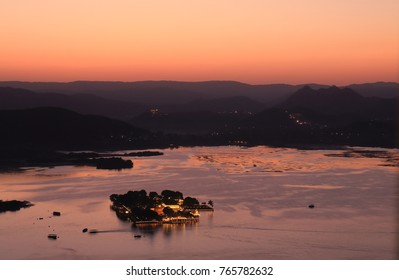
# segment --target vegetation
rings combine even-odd
[[[128,168],[133,168],[133,162],[130,160],[123,160],[122,158],[112,157],[110,158],[103,158],[95,159],[94,161],[96,164],[97,169],[119,169],[117,170]]]
[[[18,200],[4,201],[0,200],[0,213],[8,211],[18,211],[23,208],[27,208],[33,206],[33,205],[31,202],[27,201],[16,201]]]
[[[190,197],[186,197],[183,202],[183,203],[184,206],[188,206],[199,205],[199,201],[195,198]]]
[[[141,157],[158,156],[163,155],[163,153],[158,151],[142,151],[138,152],[133,152],[125,154],[125,156],[130,156]]]

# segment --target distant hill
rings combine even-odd
[[[19,147],[41,149],[39,148],[54,149],[106,149],[122,147],[129,147],[133,148],[141,145],[146,142],[149,137],[151,137],[150,133],[142,129],[136,128],[126,123],[100,116],[88,115],[82,115],[65,109],[55,108],[34,108],[36,109],[18,110],[4,110],[0,111],[0,130],[4,132],[0,138],[0,148],[9,147],[6,149]]]
[[[254,100],[248,97],[242,96],[231,96],[233,97],[228,97],[212,99],[205,99],[197,100],[182,104],[165,106],[160,106],[161,110],[167,112],[197,112],[208,111],[218,113],[254,113],[259,112],[269,107],[263,103]]]
[[[341,87],[318,85],[251,85],[234,82],[214,81],[197,83],[165,81],[132,83],[106,82],[42,83],[0,82],[0,85],[30,87],[31,90],[6,87],[0,88],[0,109],[14,109],[10,111],[0,111],[0,129],[6,132],[0,139],[0,144],[4,147],[48,147],[52,149],[97,149],[147,147],[173,147],[177,145],[217,145],[236,144],[263,145],[267,144],[280,145],[310,144],[395,146],[395,125],[398,121],[398,99],[375,97],[375,95],[386,97],[395,96],[396,83],[379,83]],[[130,124],[109,119],[107,117],[128,120]],[[66,109],[45,108],[41,107],[61,107]],[[108,117],[89,116],[102,115]]]
[[[392,99],[371,97],[367,98],[359,94],[351,88],[339,88],[334,86],[327,88],[323,88],[316,90],[308,86],[305,86],[297,91],[283,102],[278,107],[290,109],[297,108],[307,108],[323,114],[338,115],[346,114],[349,115],[362,116],[369,119],[392,119],[397,117],[397,99]]]
[[[257,101],[264,103],[270,106],[282,101],[288,96],[301,87],[301,85],[294,86],[294,85],[277,84],[265,85],[253,85],[231,81],[182,82],[172,81],[154,81],[132,82],[102,82],[78,81],[76,82],[63,83],[41,82],[0,82],[0,86],[9,87],[21,88],[39,92],[54,92],[66,94],[90,94],[109,99],[157,105],[162,105],[181,104],[197,100],[221,98],[236,96],[245,96]]]
[[[365,97],[370,97],[391,98],[399,98],[399,83],[389,82],[375,82],[377,83],[356,84],[348,85],[347,87],[351,88],[360,94]]]
[[[246,118],[251,115],[264,110],[268,107],[265,104],[255,101],[247,97],[239,96],[205,100],[198,100],[182,104],[166,106],[160,106],[159,109],[146,112],[130,120],[131,124],[153,131],[160,131],[168,133],[173,133],[184,134],[188,133],[193,134],[205,134],[221,128],[226,128],[239,125],[239,121]]]
[[[27,109],[41,107],[59,107],[75,111],[84,114],[89,114],[102,115],[113,118],[122,119],[128,119],[145,111],[147,107],[141,104],[105,99],[94,95],[84,94],[76,94],[70,95],[54,93],[39,93],[24,89],[5,87],[0,87],[0,110],[6,110]]]
[[[268,107],[264,104],[243,96],[236,96],[214,99],[204,99],[192,101],[182,98],[174,98],[169,100],[167,104],[159,104],[157,96],[153,95],[151,99],[152,103],[144,104],[135,103],[127,101],[112,100],[89,94],[70,94],[72,95],[53,93],[41,93],[23,89],[6,87],[0,87],[0,110],[12,110],[27,109],[41,107],[57,107],[72,110],[84,114],[88,114],[101,115],[117,119],[128,120],[143,113],[152,108],[157,108],[164,112],[199,112],[203,111],[218,112],[258,112]]]
[[[311,108],[317,111],[327,113],[331,112],[334,113],[340,113],[349,111],[353,109],[353,107],[360,103],[364,104],[364,98],[353,90],[349,88],[340,89],[340,88],[333,86],[328,88],[324,88],[316,90],[308,86],[304,86],[293,94],[283,102],[279,105],[284,108],[293,108],[297,107],[302,108]]]
[[[163,81],[146,81],[136,82],[80,81],[64,83],[46,82],[25,82],[12,81],[8,82],[0,82],[0,86],[7,87],[21,88],[39,92],[54,92],[66,94],[90,94],[109,99],[139,103],[160,105],[171,104],[180,104],[203,99],[211,99],[238,96],[245,96],[257,101],[264,103],[270,107],[281,102],[303,86],[308,85],[315,89],[325,88],[329,85],[309,84],[296,85],[280,84],[252,85],[233,81],[215,81],[193,82]],[[386,98],[399,97],[399,83],[393,83],[377,82],[379,83],[356,84],[344,86],[353,89],[363,96],[368,97],[381,97]]]
[[[215,131],[219,138],[227,139],[233,144],[256,145],[263,145],[266,143],[269,145],[281,146],[344,145],[376,147],[399,147],[397,132],[398,119],[377,119],[347,114],[341,115],[331,115],[313,111],[311,109],[295,108],[291,109],[271,108],[254,115],[238,121],[236,124],[226,128],[222,127]]]

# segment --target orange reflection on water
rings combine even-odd
[[[13,213],[0,214],[0,239],[2,246],[0,258],[36,259],[167,259],[172,255],[178,259],[310,259],[314,258],[325,259],[387,259],[395,257],[394,247],[396,224],[397,166],[384,166],[388,158],[326,156],[326,154],[342,154],[343,151],[325,151],[286,149],[263,147],[244,148],[236,147],[198,147],[164,151],[164,156],[153,158],[134,158],[134,168],[120,171],[100,170],[86,166],[82,167],[64,166],[52,168],[32,168],[19,173],[0,173],[1,199],[16,199],[32,201],[36,206]],[[120,220],[110,208],[109,194],[142,189],[159,192],[165,189],[179,190],[186,196],[197,197],[202,203],[212,199],[215,204],[215,213],[201,213],[199,224],[185,225],[164,225],[152,228],[132,228],[131,224]],[[60,237],[56,242],[49,242],[46,235],[50,233],[57,233]],[[96,229],[102,232],[93,235],[82,233],[83,228]],[[52,211],[59,211],[63,214],[59,217],[51,217]],[[388,150],[394,156],[398,155],[398,150]],[[315,205],[314,209],[307,208],[310,203]],[[133,238],[137,233],[143,238]]]
[[[231,174],[266,172],[280,173],[285,172],[310,172],[321,171],[331,169],[340,169],[353,171],[366,169],[371,167],[375,168],[386,163],[382,158],[362,157],[357,156],[351,157],[327,156],[331,151],[304,151],[293,149],[280,149],[264,147],[255,147],[252,148],[229,151],[217,151],[210,154],[201,154],[197,155],[190,161],[192,165],[196,165],[196,160],[217,166],[217,170],[222,172]],[[382,150],[387,152],[390,157],[399,159],[399,152],[396,150]],[[340,155],[341,151],[334,151],[336,155]],[[359,148],[358,151],[366,150]]]

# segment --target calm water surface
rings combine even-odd
[[[0,173],[0,199],[5,200],[15,199],[32,201],[35,206],[16,212],[0,213],[0,259],[393,259],[397,257],[397,210],[398,194],[397,167],[384,166],[384,159],[328,157],[324,155],[340,151],[304,151],[263,147],[248,148],[230,147],[198,147],[164,151],[164,157],[130,158],[135,162],[132,170],[114,171],[97,170],[92,167],[79,167],[31,168],[19,173]],[[186,196],[196,197],[201,201],[213,200],[215,204],[215,213],[201,213],[200,223],[193,225],[168,225],[152,228],[132,228],[130,223],[120,221],[110,209],[109,194],[142,189],[159,192],[165,189],[179,190]],[[83,228],[95,229],[106,232],[95,234],[81,233]],[[47,238],[48,233],[56,233],[61,238],[52,241]],[[52,210],[62,212],[62,217],[51,217]],[[135,239],[134,234],[142,234],[142,239]],[[317,206],[313,209],[306,207],[312,203]]]

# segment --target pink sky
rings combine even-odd
[[[234,80],[256,84],[267,83],[304,83],[311,82],[341,85],[355,83],[381,81],[399,81],[399,0],[306,0],[302,1],[288,0],[200,0],[83,0],[15,0],[0,2],[0,80],[49,81],[102,80],[134,81],[141,80],[183,80],[188,81],[211,80]]]

